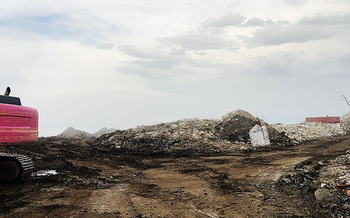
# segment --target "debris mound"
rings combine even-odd
[[[334,217],[346,217],[350,216],[350,166],[350,149],[347,153],[329,161],[326,166],[322,168],[319,177],[319,185],[318,189],[314,193],[316,200],[321,204],[323,208],[328,208],[332,210],[331,213],[337,215]]]
[[[115,131],[117,129],[112,128],[108,128],[104,127],[102,128],[92,135],[95,137],[101,136],[101,135]]]
[[[261,125],[266,127],[268,131],[270,142],[275,145],[288,145],[291,143],[289,137],[284,134],[283,132],[279,132],[262,120],[262,119],[255,117],[248,112],[243,110],[237,110],[227,114],[222,117],[222,122],[218,127],[221,129],[219,130],[221,138],[229,141],[234,143],[241,142],[246,143],[250,143],[249,131],[256,125]]]
[[[349,112],[345,114],[341,117],[341,125],[344,130],[345,131],[349,133],[350,131],[350,112]]]
[[[90,138],[94,135],[93,134],[83,131],[72,128],[74,127],[70,127],[65,130],[65,131],[60,134],[59,133],[56,137],[60,138],[71,139],[79,139]]]
[[[301,122],[303,123],[284,125],[286,124],[277,124],[271,125],[278,131],[284,133],[290,138],[294,140],[296,141],[294,142],[303,142],[303,141],[319,139],[328,137],[332,137],[342,135],[345,133],[343,129],[339,125],[335,124],[327,124],[316,122]]]
[[[248,134],[251,129],[256,125],[260,125],[260,120],[249,113],[245,111],[241,110],[237,110],[227,114],[222,117],[222,121],[218,127],[219,127],[218,131],[220,134],[221,138],[235,143],[241,142],[248,143],[250,139]]]
[[[116,148],[145,149],[146,150],[150,149],[155,150],[183,149],[206,148],[215,149],[214,144],[217,137],[216,134],[215,128],[219,123],[219,121],[215,120],[186,119],[168,123],[162,123],[151,126],[140,126],[136,128],[125,130],[118,130],[112,133],[106,134],[96,139],[95,143],[104,146],[112,146]]]
[[[242,144],[246,145],[250,143],[249,131],[256,125],[262,123],[268,128],[271,143],[278,144],[289,145],[290,139],[282,133],[278,132],[258,118],[243,110],[237,110],[223,116],[221,120],[209,119],[185,119],[167,123],[162,123],[150,126],[141,126],[136,128],[125,130],[118,130],[114,132],[103,135],[95,139],[94,144],[101,146],[115,148],[121,148],[149,150],[163,150],[167,151],[174,150],[185,150],[189,149],[196,150],[214,151],[232,149],[238,149],[242,147]]]

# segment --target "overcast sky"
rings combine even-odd
[[[214,1],[194,0],[149,0],[145,1],[95,0],[2,0],[0,6],[0,55],[1,93],[10,85],[13,95],[21,97],[22,105],[38,108],[39,114],[39,130],[41,136],[57,135],[70,126],[93,133],[103,127],[123,129],[187,118],[219,118],[232,110],[243,109],[271,123],[295,123],[304,121],[306,116],[341,116],[350,110],[343,98],[343,94],[350,98],[350,0],[218,0]]]

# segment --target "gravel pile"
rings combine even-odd
[[[319,139],[329,137],[337,136],[345,134],[345,131],[339,126],[341,125],[333,124],[326,124],[314,122],[301,122],[303,123],[284,125],[286,124],[276,124],[272,125],[277,131],[285,133],[288,137],[296,141],[297,142],[301,142],[309,140]]]

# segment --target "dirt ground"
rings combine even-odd
[[[309,142],[305,144],[292,147],[268,148],[251,151],[243,151],[220,153],[205,153],[188,150],[168,153],[162,152],[146,152],[122,149],[109,150],[92,144],[88,140],[74,141],[65,141],[52,139],[42,139],[36,144],[14,148],[2,147],[0,151],[25,154],[31,157],[35,163],[37,170],[57,170],[58,174],[49,176],[34,176],[20,184],[0,184],[0,217],[7,217],[273,217],[277,216],[328,217],[332,214],[316,202],[314,192],[317,188],[317,173],[326,161],[350,150],[350,136],[343,136],[328,139]],[[280,179],[289,172],[306,165],[313,173],[300,185],[286,184]]]

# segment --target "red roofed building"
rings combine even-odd
[[[328,117],[310,117],[306,118],[306,122],[314,122],[329,123],[340,123],[340,117],[332,117],[326,116]]]

